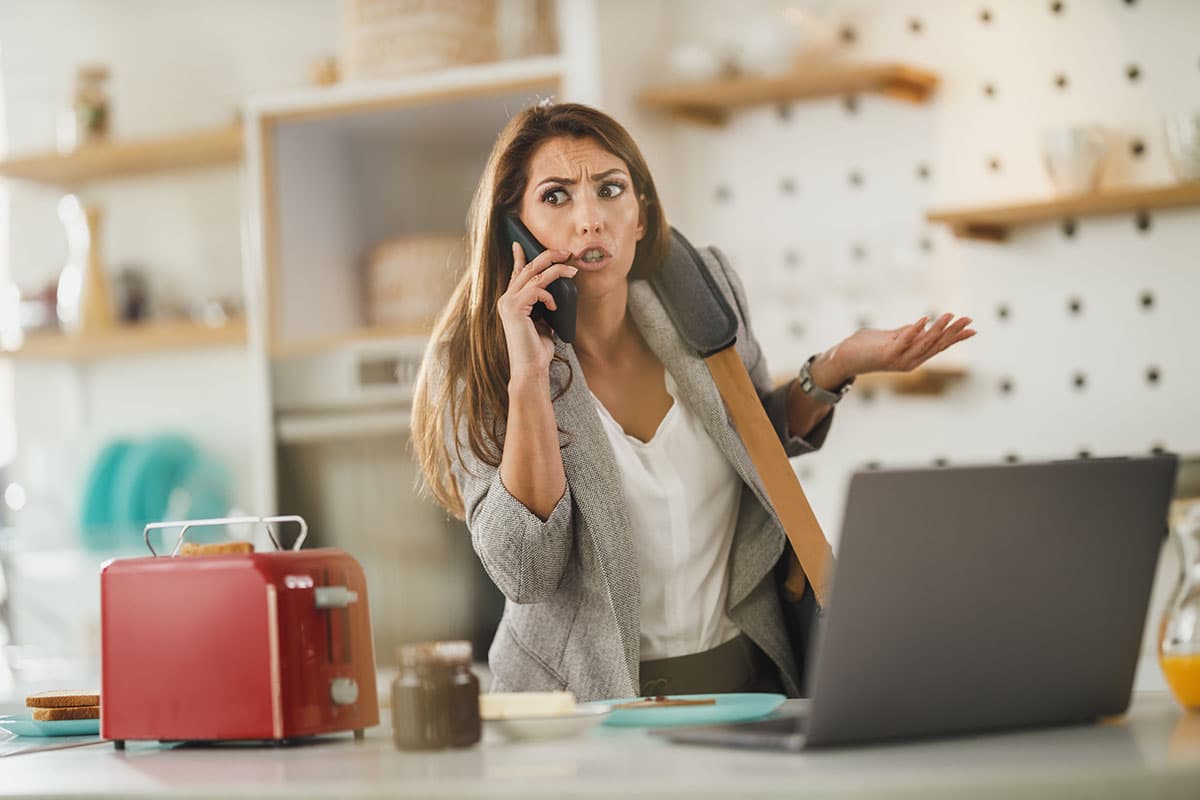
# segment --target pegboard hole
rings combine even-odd
[[[1077,297],[1073,297],[1069,299],[1067,306],[1069,313],[1075,316],[1081,316],[1083,308],[1083,303],[1081,299]]]
[[[1129,64],[1126,69],[1126,76],[1130,82],[1136,82],[1140,79],[1141,75],[1140,67],[1136,64]]]
[[[1161,374],[1159,368],[1152,365],[1151,367],[1147,368],[1145,375],[1147,384],[1151,386],[1157,386],[1161,380]]]
[[[842,102],[844,110],[849,114],[853,115],[858,113],[859,107],[859,101],[857,95],[849,94],[843,97]]]
[[[994,98],[996,94],[996,88],[994,84],[989,82],[984,84],[983,88],[983,92],[986,97],[990,98]]]
[[[1001,160],[997,157],[991,157],[988,162],[988,169],[992,172],[997,172],[1001,171],[1002,167]]]
[[[1065,3],[1060,0],[1053,0],[1055,1],[1050,3],[1050,11],[1054,14],[1062,14],[1065,10]]]
[[[908,22],[908,28],[911,33],[918,35],[922,33],[923,29],[923,22],[918,18],[911,18]]]
[[[1135,220],[1137,229],[1142,232],[1147,232],[1151,226],[1151,217],[1149,213],[1141,210],[1137,215]]]
[[[790,121],[793,115],[793,109],[791,104],[787,103],[781,103],[775,106],[776,114],[780,120],[785,122]]]
[[[802,263],[802,257],[799,251],[793,249],[789,249],[784,252],[783,259],[784,265],[788,268],[793,270],[799,268]]]
[[[780,191],[786,195],[795,195],[797,188],[796,180],[791,177],[784,177],[780,183]]]
[[[1151,291],[1145,290],[1140,294],[1139,299],[1140,304],[1143,309],[1148,310],[1152,309],[1155,304],[1155,296]]]
[[[940,456],[934,459],[933,464],[935,467],[942,468],[949,466],[949,462],[947,458]]]
[[[1146,150],[1145,142],[1141,139],[1134,139],[1130,144],[1130,150],[1132,157],[1139,158],[1145,154]]]
[[[992,12],[989,9],[985,8],[980,11],[979,17],[981,22],[986,25],[991,23],[993,16]]]
[[[1150,450],[1151,455],[1158,456],[1165,455],[1168,451],[1166,447],[1163,444],[1155,442],[1152,446]]]
[[[857,393],[859,398],[865,403],[872,403],[875,399],[876,395],[874,389],[865,388]]]
[[[729,186],[725,184],[719,184],[714,191],[714,198],[717,203],[722,204],[728,203],[732,198],[732,192]]]
[[[1063,235],[1067,238],[1073,238],[1077,231],[1077,222],[1073,219],[1065,219],[1062,223],[1061,228]]]
[[[1005,377],[1001,380],[998,387],[1001,394],[1004,395],[1010,395],[1013,393],[1015,386],[1013,379]]]
[[[1010,452],[1005,455],[1004,459],[1006,463],[1011,464],[1016,464],[1020,462],[1020,456],[1014,452]]]
[[[922,252],[929,253],[933,251],[934,246],[931,237],[927,236],[922,236],[918,242],[918,247]]]
[[[1066,90],[1069,85],[1069,79],[1065,73],[1057,73],[1054,78],[1054,82],[1056,87],[1061,90]]]
[[[1003,304],[997,307],[996,312],[997,318],[1002,321],[1007,321],[1010,316],[1010,308],[1006,305]]]
[[[846,25],[841,28],[839,33],[839,37],[842,44],[848,46],[855,44],[857,40],[858,36],[857,30],[852,26]]]
[[[848,179],[851,185],[857,188],[862,186],[864,182],[864,177],[860,171],[854,170],[849,173]]]
[[[1072,383],[1074,388],[1081,391],[1085,389],[1087,384],[1087,377],[1085,373],[1081,372],[1076,372],[1072,378]]]
[[[868,329],[872,327],[872,321],[869,317],[863,316],[856,319],[856,327],[860,329]]]
[[[919,163],[916,168],[916,175],[920,180],[924,181],[929,179],[931,175],[931,169],[927,163]]]
[[[1076,457],[1079,459],[1089,459],[1093,456],[1089,448],[1082,448],[1076,452]]]
[[[800,322],[791,322],[788,327],[788,333],[793,338],[799,339],[804,338],[807,332],[805,326]]]
[[[864,469],[870,471],[876,471],[881,470],[882,466],[881,462],[877,461],[869,461],[864,465]]]
[[[866,245],[862,243],[855,243],[852,248],[851,253],[853,259],[860,262],[866,260],[868,253]]]

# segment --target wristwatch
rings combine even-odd
[[[811,366],[817,357],[816,353],[807,359],[800,369],[798,377],[802,391],[822,403],[832,405],[837,404],[849,390],[855,379],[853,376],[831,391],[827,390],[815,384],[811,372]]]

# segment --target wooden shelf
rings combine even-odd
[[[926,216],[927,221],[949,225],[957,237],[989,241],[1003,241],[1015,226],[1080,217],[1146,211],[1153,209],[1200,205],[1200,181],[1155,187],[1135,187],[1059,197],[1049,200],[1009,205],[928,212]]]
[[[933,396],[942,394],[950,384],[966,377],[969,373],[965,368],[954,366],[927,366],[905,373],[891,372],[860,375],[856,380],[851,392],[886,390],[896,394]],[[775,385],[782,385],[794,379],[795,375],[775,375]]]
[[[124,177],[155,172],[217,166],[239,162],[242,155],[242,134],[240,126],[147,139],[105,142],[86,145],[68,153],[48,153],[14,157],[0,162],[0,176],[62,186],[70,186],[103,179]]]
[[[0,355],[25,360],[53,360],[84,361],[173,350],[242,345],[246,343],[246,328],[243,320],[236,319],[220,327],[211,327],[189,321],[163,322],[119,326],[109,331],[73,336],[60,333],[29,334],[19,349],[11,351],[0,351]]]
[[[364,328],[345,333],[286,340],[278,343],[272,348],[272,355],[278,357],[306,356],[331,351],[343,346],[368,341],[409,338],[428,338],[432,332],[432,323],[425,325],[379,327]]]
[[[872,373],[860,376],[855,382],[854,391],[871,390],[888,390],[895,394],[906,395],[934,396],[943,394],[951,383],[965,378],[968,373],[966,369],[960,367],[926,366],[906,373]]]
[[[711,125],[724,124],[735,109],[827,97],[858,92],[875,92],[904,101],[920,103],[926,100],[939,81],[935,74],[912,66],[893,63],[877,65],[849,65],[829,64],[777,75],[741,77],[650,88],[641,92],[638,99],[641,104],[690,121]]]

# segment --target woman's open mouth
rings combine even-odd
[[[572,264],[582,270],[592,270],[601,268],[611,260],[612,256],[605,248],[598,246],[592,246],[584,249],[573,259]]]

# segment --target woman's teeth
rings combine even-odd
[[[582,260],[588,262],[598,262],[604,258],[604,253],[599,250],[587,250],[582,256]]]

